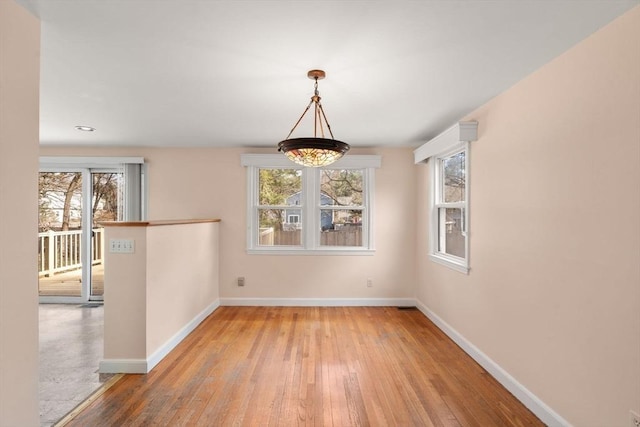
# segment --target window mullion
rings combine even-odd
[[[303,205],[302,209],[303,217],[303,245],[305,249],[316,249],[319,245],[319,235],[318,235],[320,212],[318,208],[320,199],[319,174],[319,169],[305,168],[303,171]]]
[[[248,168],[249,177],[247,181],[248,185],[247,194],[247,222],[248,226],[246,231],[247,235],[247,244],[248,248],[253,249],[257,247],[258,243],[258,232],[253,230],[259,230],[258,217],[259,201],[257,196],[258,190],[258,168],[253,166]]]
[[[373,233],[371,226],[373,222],[373,202],[374,174],[372,168],[367,168],[363,170],[363,188],[364,192],[363,197],[362,225],[363,237],[362,244],[366,247],[373,248],[374,244]]]

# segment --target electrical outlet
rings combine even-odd
[[[373,287],[373,282],[371,278],[368,278],[366,284],[367,282],[367,287]]]
[[[245,277],[238,277],[237,281],[237,285],[240,287],[246,286],[245,285]]]
[[[630,427],[640,427],[640,415],[639,415],[633,411],[630,411]]]

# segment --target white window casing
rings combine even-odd
[[[373,224],[374,188],[374,170],[381,166],[381,157],[376,155],[347,155],[326,168],[305,168],[295,164],[280,154],[243,154],[241,158],[241,165],[247,167],[247,250],[248,254],[343,255],[371,255],[374,251]],[[301,201],[294,208],[300,211],[299,220],[302,226],[301,244],[294,246],[268,246],[259,244],[259,228],[258,207],[259,193],[258,182],[260,169],[292,169],[302,171]],[[363,189],[363,197],[362,206],[321,206],[320,175],[321,169],[334,170],[345,170],[354,169],[362,171]],[[358,246],[321,246],[320,237],[322,210],[348,210],[352,208],[362,211],[362,244]]]
[[[460,122],[440,134],[414,150],[414,163],[418,163],[423,162],[433,156],[450,150],[455,146],[463,142],[471,142],[477,140],[477,131],[478,123],[474,121],[470,122]]]
[[[470,151],[469,142],[477,140],[477,122],[460,122],[415,150],[414,155],[415,163],[424,162],[428,160],[430,185],[429,216],[429,257],[431,261],[441,264],[460,272],[468,274],[470,267],[469,235],[470,211],[469,207],[470,185],[469,179]],[[463,200],[447,201],[443,195],[444,189],[444,182],[443,161],[460,153],[464,158],[464,175],[465,179]],[[463,240],[463,250],[458,249],[456,255],[447,250],[447,233],[452,231],[448,228],[454,228],[455,221],[451,221],[450,225],[446,220],[446,212],[459,210],[460,234]]]
[[[449,151],[437,156],[432,156],[429,161],[430,175],[432,179],[432,185],[430,206],[429,243],[430,252],[429,256],[432,261],[445,265],[463,273],[467,273],[469,268],[469,253],[468,234],[469,215],[468,202],[469,194],[468,171],[468,142],[463,142],[455,146]],[[445,202],[443,194],[444,186],[444,175],[442,169],[442,161],[463,152],[465,160],[465,181],[464,200],[453,202]],[[447,241],[447,233],[451,233],[448,224],[444,223],[440,212],[448,210],[461,210],[461,233],[464,241],[463,256],[457,256],[446,251]]]

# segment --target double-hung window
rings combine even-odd
[[[247,167],[248,185],[247,210],[247,248],[249,253],[288,254],[369,254],[373,252],[373,204],[374,170],[380,166],[380,156],[350,155],[325,168],[305,168],[291,162],[282,155],[256,155],[248,154],[242,156],[242,164]]]
[[[469,269],[469,142],[476,141],[478,124],[475,120],[467,122],[460,122],[418,148],[414,152],[415,164],[427,161],[429,165],[430,199],[429,222],[429,258],[433,261],[447,266],[461,272],[468,273]]]
[[[460,146],[431,158],[432,164],[433,199],[431,215],[430,246],[431,256],[434,261],[444,263],[456,269],[466,272],[468,268],[468,172],[468,144],[463,142]]]

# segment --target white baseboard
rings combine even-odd
[[[522,403],[547,425],[551,427],[571,427],[571,424],[554,411],[507,372],[458,332],[438,316],[425,305],[419,301],[416,301],[416,305],[420,311],[460,347],[518,399]]]
[[[195,317],[166,342],[161,346],[150,356],[146,359],[105,359],[99,362],[99,373],[140,373],[145,374],[149,372],[171,351],[185,338],[207,317],[220,306],[220,300],[216,300]]]
[[[306,307],[321,306],[333,307],[346,306],[415,306],[415,298],[220,298],[220,305],[225,306],[302,306]]]

